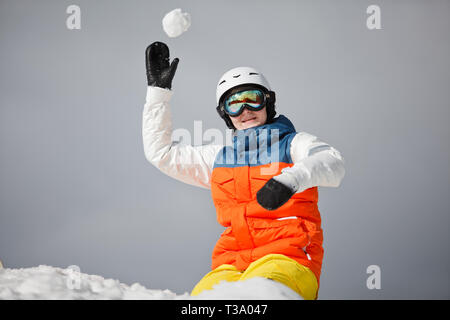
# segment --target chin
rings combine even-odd
[[[242,124],[241,128],[244,129],[252,128],[253,127],[259,126],[263,123],[257,122],[253,122],[246,124]]]

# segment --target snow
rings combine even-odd
[[[198,299],[213,300],[226,300],[230,299],[243,300],[303,300],[297,293],[288,287],[280,283],[267,279],[259,277],[255,277],[244,281],[230,282],[223,281],[215,286],[213,290],[204,291],[195,297]]]
[[[137,283],[130,286],[123,284],[116,280],[108,279],[95,275],[90,275],[75,271],[71,268],[65,269],[42,265],[37,267],[18,269],[0,269],[0,299],[178,299],[188,298],[188,293],[178,296],[174,293],[168,290],[150,290]]]
[[[167,289],[163,290],[148,289],[138,283],[129,286],[113,279],[106,279],[100,276],[82,273],[72,266],[65,269],[43,265],[37,267],[16,269],[0,269],[0,299],[14,300],[19,299],[65,299],[78,299],[101,300],[117,299],[132,300],[177,300],[200,299],[211,300],[234,299],[251,299],[255,300],[262,299],[272,300],[287,299],[302,299],[299,295],[289,288],[274,281],[262,278],[255,278],[244,281],[234,282],[222,282],[215,286],[212,290],[204,291],[196,297],[191,297],[188,292],[177,294]]]
[[[163,28],[167,35],[172,38],[180,36],[183,33],[188,30],[191,24],[191,19],[189,13],[183,13],[180,8],[178,8],[171,11],[165,15],[162,21]]]

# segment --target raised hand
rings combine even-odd
[[[177,67],[179,61],[178,57],[174,59],[170,65],[169,63],[170,61],[169,50],[168,46],[162,42],[155,42],[147,47],[146,52],[146,59],[147,81],[149,86],[153,86],[162,88],[171,89],[172,83]]]

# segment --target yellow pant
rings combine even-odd
[[[249,279],[255,277],[262,277],[280,282],[298,293],[306,300],[311,300],[316,299],[318,287],[317,279],[311,270],[288,257],[280,254],[269,254],[251,263],[245,271],[240,271],[232,265],[225,264],[218,267],[204,276],[194,288],[191,294],[193,296],[197,295],[204,290],[210,290],[221,281],[240,281]]]

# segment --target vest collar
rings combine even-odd
[[[274,118],[272,122],[257,126],[241,130],[235,130],[233,134],[233,142],[235,143],[239,138],[247,136],[258,136],[262,131],[266,130],[270,130],[279,129],[279,138],[281,138],[287,134],[291,133],[296,132],[295,128],[291,121],[287,117],[283,115],[279,115],[278,117]]]

